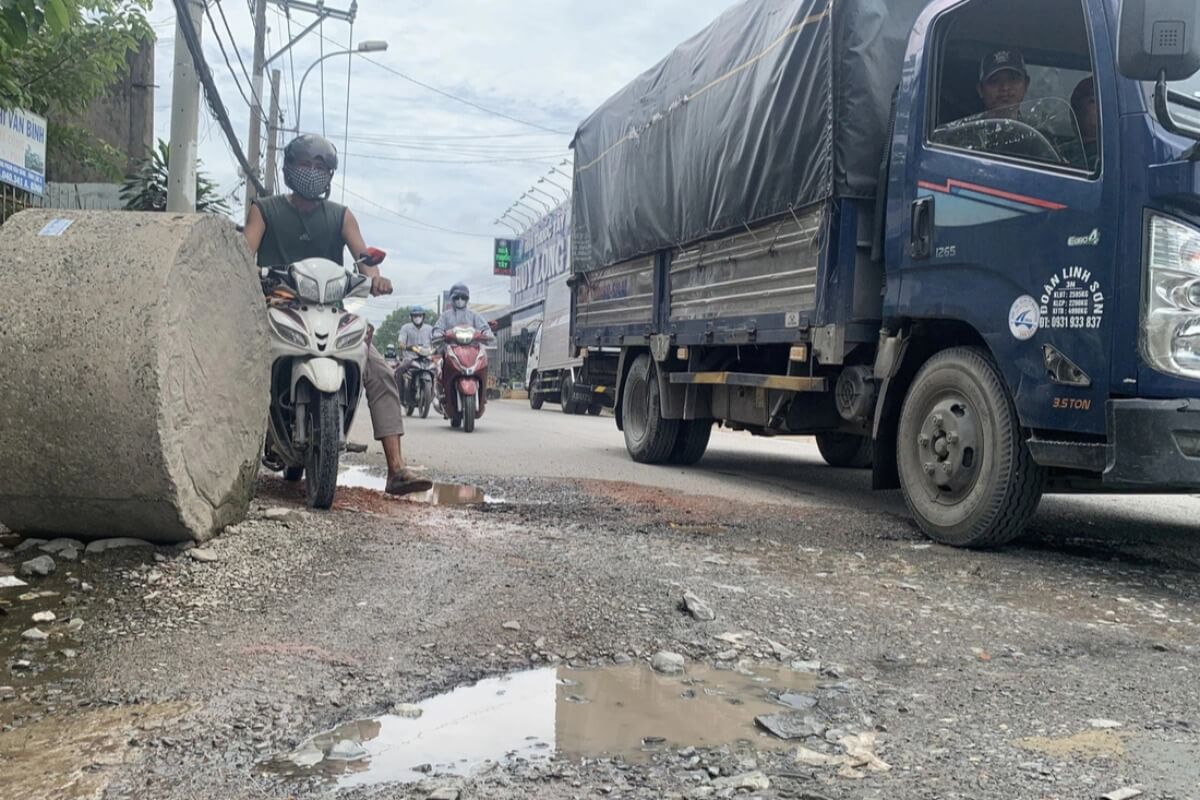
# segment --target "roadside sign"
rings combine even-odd
[[[47,123],[44,117],[20,109],[0,110],[0,182],[11,185],[21,190],[37,194],[44,194],[45,183]]]
[[[518,240],[496,238],[494,244],[494,255],[493,266],[495,275],[509,276],[513,274],[514,256],[518,244]]]

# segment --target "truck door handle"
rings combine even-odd
[[[914,260],[922,260],[930,258],[932,251],[934,198],[930,197],[917,199],[913,204],[912,211],[911,256]]]

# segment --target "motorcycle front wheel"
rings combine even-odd
[[[307,504],[310,508],[327,509],[331,507],[336,492],[340,451],[340,407],[336,394],[322,393],[309,405],[309,433],[310,437],[305,466]]]
[[[460,397],[460,404],[462,408],[463,416],[463,428],[464,432],[469,433],[474,432],[477,413],[477,396],[472,395],[465,397]]]
[[[420,400],[419,404],[420,410],[420,415],[422,419],[427,418],[429,414],[432,401],[432,385],[427,382],[422,382],[420,386]]]

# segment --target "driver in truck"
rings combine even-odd
[[[371,293],[375,296],[391,294],[392,283],[382,276],[377,266],[382,254],[367,247],[355,216],[348,208],[328,200],[332,178],[338,162],[336,147],[324,137],[304,134],[293,139],[284,150],[284,181],[292,193],[259,198],[251,205],[244,231],[247,245],[259,266],[278,266],[317,256],[342,264],[344,251],[348,246],[360,264],[358,271],[372,280]],[[402,455],[403,417],[399,391],[393,375],[381,353],[370,344],[363,379],[375,437],[382,445],[387,463],[388,476],[386,490],[389,494],[401,495],[430,490],[432,482],[419,477],[406,467]]]
[[[985,118],[995,119],[999,118],[1020,119],[1021,114],[1020,107],[1024,100],[1030,84],[1030,79],[1022,52],[1012,48],[1001,48],[991,52],[981,61],[980,76],[977,90],[985,108]]]

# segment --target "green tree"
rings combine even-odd
[[[169,161],[169,144],[159,139],[156,149],[146,158],[140,161],[135,171],[126,178],[120,194],[127,210],[146,211],[165,211],[167,204],[167,192]],[[224,199],[219,196],[215,185],[198,171],[196,181],[196,211],[227,214],[231,213]]]
[[[127,69],[127,56],[153,35],[146,18],[152,0],[0,0],[0,109],[19,107],[44,115],[51,111],[69,115],[83,113],[91,102],[105,93]],[[51,122],[48,133],[47,160],[69,159],[119,178],[126,156],[77,125]]]
[[[396,343],[401,327],[410,321],[409,307],[404,307],[394,311],[378,326],[374,335],[374,344],[381,352],[385,350],[387,345]],[[435,324],[439,315],[435,310],[426,308],[425,325],[431,326]]]

